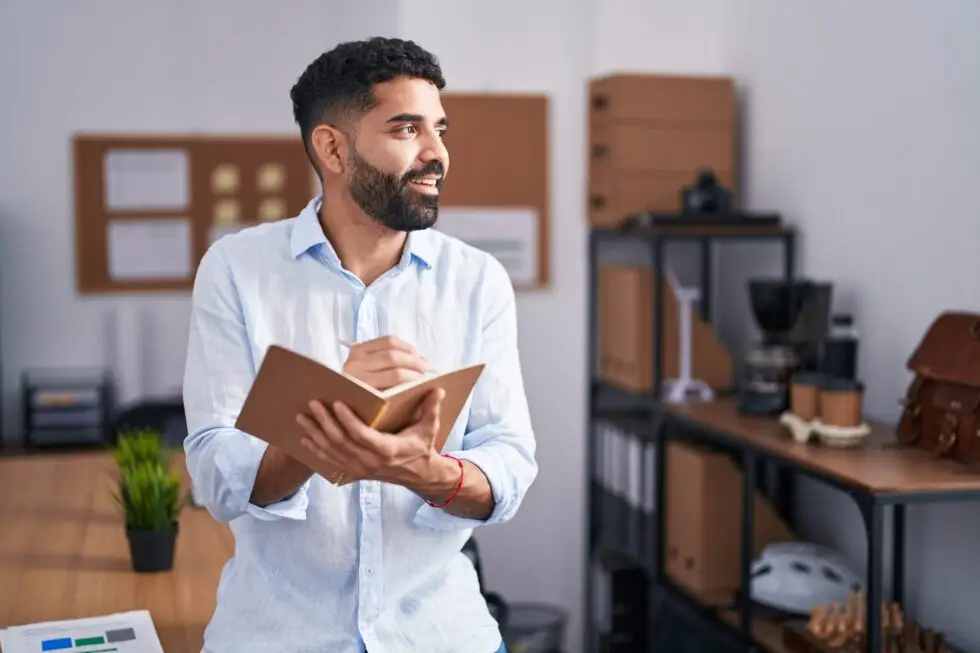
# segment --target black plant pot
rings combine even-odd
[[[133,570],[137,572],[157,572],[168,571],[173,568],[175,545],[178,532],[178,526],[176,522],[171,529],[160,531],[153,531],[139,530],[127,527],[126,532],[129,545]]]

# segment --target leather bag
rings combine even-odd
[[[964,462],[975,463],[980,462],[980,314],[963,312],[948,311],[939,315],[931,325],[908,360],[907,367],[915,375],[908,388],[898,428],[898,439],[902,444],[924,448],[939,456],[950,457]]]

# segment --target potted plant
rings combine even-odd
[[[149,428],[121,430],[118,435],[116,445],[112,453],[117,466],[121,471],[135,466],[145,462],[157,463],[164,467],[169,467],[171,451],[164,445],[162,436],[159,432]]]
[[[181,476],[157,461],[144,461],[121,470],[121,483],[119,491],[115,496],[123,511],[133,570],[139,572],[153,572],[166,571],[172,569],[179,522],[179,514],[187,501],[182,489]]]

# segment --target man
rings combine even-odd
[[[184,391],[189,434],[184,447],[196,497],[216,519],[229,522],[236,539],[236,552],[221,574],[216,610],[204,636],[206,652],[489,653],[504,649],[499,630],[479,592],[476,571],[461,549],[476,526],[511,520],[537,473],[535,446],[518,357],[514,292],[504,268],[493,258],[435,230],[440,190],[450,168],[443,136],[449,126],[439,96],[445,84],[436,58],[408,40],[375,38],[340,45],[311,63],[291,91],[295,119],[323,190],[297,217],[248,229],[218,241],[203,257],[195,282]],[[312,454],[354,471],[364,481],[336,487],[293,458],[232,427],[268,345],[281,344],[383,389],[431,370],[483,362],[486,366],[442,453],[433,449],[441,396],[427,397],[414,424],[399,434],[380,433],[362,423],[342,406],[313,404],[297,421]]]

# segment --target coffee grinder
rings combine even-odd
[[[831,299],[831,286],[827,283],[818,283],[811,280],[753,279],[748,282],[750,305],[756,324],[761,332],[760,340],[748,348],[744,358],[741,389],[738,404],[739,412],[752,415],[777,416],[788,408],[790,379],[796,370],[814,370],[818,364],[821,344],[826,337]]]

